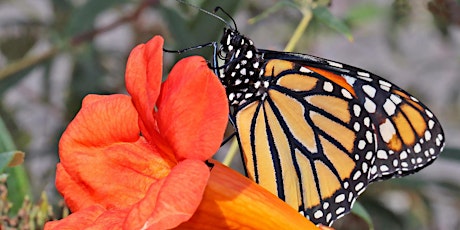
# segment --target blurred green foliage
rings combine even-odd
[[[143,0],[132,1],[124,0],[97,0],[75,1],[49,0],[47,6],[51,12],[52,17],[40,17],[28,13],[24,4],[21,16],[0,21],[0,93],[2,100],[0,107],[0,117],[12,118],[4,125],[0,121],[0,155],[1,169],[17,155],[16,147],[33,155],[35,149],[28,149],[29,139],[20,127],[21,121],[14,110],[5,105],[4,95],[18,88],[21,83],[35,72],[40,71],[43,76],[39,86],[43,92],[38,100],[39,104],[51,107],[62,113],[63,118],[52,131],[48,141],[48,154],[57,157],[57,141],[62,131],[79,109],[84,96],[91,93],[104,94],[124,92],[123,74],[125,62],[130,50],[122,47],[115,41],[130,41],[121,45],[131,47],[147,40],[154,35],[160,34],[165,37],[165,49],[178,50],[218,40],[225,25],[219,20],[192,7],[175,1]],[[268,3],[260,1],[223,1],[199,0],[190,3],[210,12],[218,5],[236,19],[239,27],[248,27],[247,32],[275,18],[292,29],[292,33],[284,35],[284,41],[290,40],[303,16],[311,12],[311,18],[300,31],[302,43],[314,44],[319,35],[344,36],[351,41],[354,29],[378,20],[385,20],[389,47],[397,52],[400,44],[396,35],[408,27],[418,12],[413,12],[413,4],[419,4],[406,0],[395,0],[383,6],[373,1],[356,2],[342,17],[329,10],[336,1],[272,1]],[[399,229],[437,229],[440,225],[435,220],[436,213],[434,206],[437,201],[436,193],[451,197],[460,212],[460,185],[448,179],[429,179],[418,177],[409,177],[373,184],[360,198],[352,213],[337,222],[334,226],[338,229]],[[50,202],[42,193],[47,184],[52,184],[54,168],[49,168],[48,181],[42,181],[43,186],[31,189],[28,175],[23,166],[7,168],[8,180],[8,200],[2,200],[9,207],[2,210],[2,214],[15,213],[22,207],[20,215],[40,216],[30,225],[38,229],[44,220],[52,218],[51,204],[59,211],[54,217],[62,217],[62,207],[58,208],[58,199],[51,191]],[[460,24],[456,9],[460,9],[459,2],[454,0],[433,0],[425,7],[433,19],[433,25],[446,40],[450,38],[449,28]],[[63,57],[67,60],[69,76],[59,76],[59,81],[65,81],[62,100],[65,109],[56,109],[55,92],[56,78],[51,77]],[[179,55],[165,54],[165,65],[170,66],[180,58],[191,55],[200,54],[211,60],[212,48],[206,48]],[[130,39],[120,40],[115,37],[102,40],[103,36],[127,25]],[[460,165],[460,149],[448,148],[440,157]],[[406,205],[403,211],[397,210],[386,199],[403,199]],[[99,23],[104,15],[111,15],[112,21],[108,23]],[[0,7],[18,8],[18,5],[3,3]],[[217,11],[219,16],[231,24],[229,17]],[[266,40],[273,43],[281,41],[271,41],[271,34],[265,34]],[[278,33],[272,28],[267,28],[270,33]],[[36,197],[32,201],[23,197]],[[298,43],[294,42],[294,51]],[[32,170],[37,167],[28,167]]]

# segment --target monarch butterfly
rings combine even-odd
[[[239,33],[235,26],[226,26],[219,46],[215,41],[214,69],[225,87],[231,111],[230,118],[237,132],[238,143],[242,152],[247,176],[282,199],[316,224],[331,225],[333,221],[349,212],[358,195],[372,182],[412,174],[432,163],[445,146],[445,140],[441,125],[431,111],[414,97],[399,87],[370,72],[341,63],[305,54],[273,51],[256,48],[252,40]],[[225,63],[221,66],[216,64],[219,59]]]
[[[445,147],[445,139],[441,125],[431,111],[417,99],[402,89],[380,77],[365,70],[338,62],[306,54],[257,49],[251,39],[239,33],[234,19],[219,6],[214,11],[221,10],[233,21],[234,28],[218,16],[182,0],[176,0],[223,21],[226,25],[220,43],[213,42],[177,51],[163,50],[178,53],[213,45],[214,49],[214,58],[211,66],[225,88],[231,109],[230,120],[237,132],[237,139],[242,153],[247,176],[283,200],[313,222],[317,224],[329,225],[350,211],[357,197],[373,182],[412,174],[431,164]],[[219,60],[223,61],[224,65],[218,66]]]

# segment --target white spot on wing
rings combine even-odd
[[[362,171],[365,173],[367,173],[368,169],[368,166],[366,162],[363,162],[362,167]]]
[[[370,74],[366,72],[364,72],[358,71],[357,74],[361,76],[368,77],[370,77]]]
[[[359,191],[364,188],[364,183],[363,182],[359,182],[355,187],[355,190],[358,191]]]
[[[432,112],[426,109],[425,111],[428,116],[428,117],[433,118],[433,114],[431,113]]]
[[[348,76],[343,76],[346,81],[349,85],[353,86],[356,80],[356,78]]]
[[[379,80],[380,85],[384,85],[390,87],[392,86],[391,83],[388,82],[383,80]]]
[[[390,97],[391,100],[397,105],[402,102],[401,98],[398,96],[394,94],[393,93]]]
[[[314,71],[311,71],[311,70],[307,68],[302,66],[303,67],[300,67],[299,71],[303,73],[311,73]]]
[[[342,64],[330,61],[327,61],[330,66],[338,67],[339,68],[343,68],[343,65]]]
[[[353,98],[351,94],[346,89],[342,88],[341,93],[342,91],[342,95],[346,98],[351,99]]]
[[[353,180],[357,180],[362,174],[361,171],[356,171],[354,175],[353,176]],[[336,197],[336,201],[337,203],[337,199]]]
[[[370,118],[369,117],[365,117],[363,121],[364,121],[365,126],[368,127],[370,126]]]
[[[418,142],[414,147],[414,152],[416,153],[420,153],[421,149],[421,146]]]
[[[383,106],[384,109],[388,116],[390,116],[394,115],[396,109],[396,105],[393,102],[393,101],[387,98]]]
[[[323,88],[324,90],[328,92],[332,92],[333,90],[333,86],[331,82],[326,81],[325,83],[324,81]]]
[[[370,113],[375,113],[376,109],[376,105],[372,100],[367,97],[365,99],[364,106],[366,110]]]
[[[357,104],[356,103],[353,107],[354,115],[357,117],[359,117],[361,112],[361,107]]]
[[[366,142],[364,140],[360,140],[358,144],[358,149],[363,150],[366,146]]]
[[[384,150],[378,150],[377,153],[377,158],[382,159],[388,159],[388,155],[386,151]]]
[[[372,151],[368,151],[365,156],[365,157],[367,160],[371,160],[373,155],[373,152]]]
[[[389,142],[396,133],[396,131],[393,125],[390,121],[389,119],[385,119],[385,122],[381,124],[380,124],[379,128],[380,134],[381,135],[384,142],[389,143]]]
[[[363,91],[372,98],[374,98],[376,93],[376,89],[373,87],[369,85],[365,85],[363,86],[362,87]]]
[[[372,132],[368,130],[365,135],[368,142],[368,143],[372,143],[373,141],[373,136]]]
[[[389,169],[387,165],[381,165],[380,168],[381,171],[384,172],[388,171]]]
[[[358,132],[360,129],[360,124],[357,122],[356,121],[353,127],[356,132]]]
[[[345,208],[344,207],[340,207],[336,210],[336,214],[338,215],[342,214],[345,210]]]
[[[316,219],[318,219],[322,217],[323,217],[323,212],[321,210],[317,210],[313,215]]]
[[[326,222],[329,222],[332,218],[332,214],[330,213],[329,212],[326,216]]]
[[[431,139],[431,132],[428,130],[426,130],[424,134],[425,140],[428,141]]]
[[[345,198],[346,198],[344,194],[339,194],[341,195],[337,195],[335,199],[335,202],[338,203],[339,203],[345,200]]]
[[[380,85],[380,88],[388,92],[390,91],[390,87],[385,85]]]

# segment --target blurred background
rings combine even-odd
[[[27,207],[30,212],[41,210],[57,218],[63,215],[61,198],[54,186],[55,165],[58,161],[57,145],[61,134],[80,107],[82,98],[89,93],[100,94],[125,93],[124,70],[128,54],[135,45],[146,41],[156,34],[165,37],[165,49],[177,50],[219,40],[225,25],[220,21],[191,7],[173,0],[104,0],[0,0],[0,144],[0,152],[18,149],[26,153],[25,163],[21,166],[7,169],[8,199],[2,198],[0,210],[4,226],[14,226],[11,221],[21,221],[15,215],[21,207]],[[366,69],[396,84],[416,96],[435,113],[443,126],[447,142],[446,149],[437,161],[416,175],[373,184],[357,200],[371,218],[367,220],[360,211],[342,218],[332,226],[338,229],[370,229],[369,223],[376,229],[460,229],[460,4],[459,0],[358,0],[276,1],[272,0],[226,1],[190,1],[193,5],[212,12],[216,6],[222,6],[235,20],[239,31],[252,39],[258,48],[277,50],[283,50],[301,21],[305,5],[313,9],[313,18],[295,46],[294,51],[322,57]],[[198,53],[211,61],[213,50],[205,48],[180,55],[165,53],[165,73],[180,58]],[[238,155],[232,162],[232,167],[241,170],[241,160]],[[215,158],[223,159],[228,145]],[[54,213],[50,214],[44,205],[53,205]],[[23,206],[24,194],[29,197]],[[40,229],[39,221],[33,228]],[[218,14],[227,20],[226,15]],[[229,127],[229,135],[233,130]]]

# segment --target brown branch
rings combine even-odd
[[[122,17],[108,25],[85,32],[76,36],[71,39],[71,44],[72,46],[81,44],[82,43],[94,39],[97,35],[110,30],[119,26],[125,23],[136,20],[144,9],[151,5],[156,4],[160,1],[158,0],[144,0],[136,9],[134,12],[129,15]]]
[[[115,28],[123,24],[137,19],[143,10],[149,6],[155,4],[159,3],[159,0],[145,0],[130,14],[122,17],[110,24],[102,27],[91,30],[75,36],[70,40],[70,45],[75,46],[79,45],[85,42],[93,40],[97,35]],[[25,57],[4,67],[5,68],[0,69],[0,80],[2,80],[14,75],[14,74],[26,69],[32,66],[37,65],[53,57],[59,53],[61,47],[56,46],[41,54],[32,56]]]

